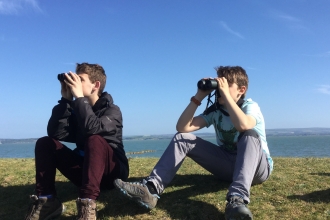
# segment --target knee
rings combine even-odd
[[[53,143],[53,139],[48,136],[43,136],[45,137],[42,137],[37,140],[35,145],[35,149],[45,148],[45,147],[49,146]]]
[[[243,137],[250,137],[259,138],[259,136],[257,132],[255,130],[252,129],[248,130],[247,130],[243,132],[242,131],[238,137],[238,141],[241,141],[239,140]]]
[[[87,138],[85,146],[85,151],[86,149],[93,150],[98,149],[104,147],[104,146],[108,147],[109,145],[103,137],[99,135],[92,135]]]
[[[188,133],[177,133],[172,140],[169,146],[173,147],[178,150],[178,151],[183,152],[186,154],[192,150],[195,146],[197,138],[194,134]]]
[[[39,138],[36,142],[35,147],[35,153],[48,152],[52,152],[57,150],[61,150],[63,147],[62,143],[48,136],[44,136],[46,137]]]
[[[197,138],[194,134],[188,133],[178,133],[180,132],[176,133],[173,139],[177,141],[181,141],[194,140]]]

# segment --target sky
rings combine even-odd
[[[52,109],[61,96],[57,74],[75,70],[76,63],[87,62],[103,65],[107,75],[107,82],[105,90],[113,96],[114,103],[119,106],[123,115],[123,136],[141,135],[174,134],[177,120],[196,92],[198,79],[216,76],[215,66],[242,66],[249,76],[249,87],[246,97],[258,102],[265,119],[266,129],[291,128],[330,127],[330,0],[279,0],[275,1],[255,0],[244,1],[196,0],[113,0],[109,1],[93,0],[59,0],[53,1],[31,0],[0,0],[0,138],[36,138],[47,135],[46,128]],[[203,100],[195,114],[200,114],[205,110],[207,101]],[[213,132],[213,128],[206,128],[199,132]]]

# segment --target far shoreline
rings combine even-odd
[[[330,136],[330,128],[290,128],[286,129],[266,129],[266,131],[267,137],[271,137],[278,136],[278,137],[293,136],[297,137],[302,136]],[[138,141],[159,140],[165,140],[170,139],[172,138],[174,134],[162,134],[158,135],[135,135],[123,136],[123,141]],[[12,138],[0,138],[0,147],[2,143],[3,144],[7,144],[22,143],[20,144],[29,143],[34,143],[39,139],[37,138],[20,138],[16,139]],[[212,132],[192,132],[196,135],[202,138],[215,138],[215,134]]]

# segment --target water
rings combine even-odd
[[[326,135],[320,135],[318,136],[271,136],[267,137],[268,144],[270,151],[272,157],[330,157],[330,136]],[[124,141],[125,148],[126,152],[138,152],[151,150],[155,152],[151,152],[140,154],[129,154],[128,157],[160,157],[166,148],[170,141],[170,139],[164,139],[160,140],[134,140]],[[34,158],[34,143],[22,143],[18,144],[0,144],[0,158]],[[76,145],[69,143],[65,143],[69,148],[73,149]],[[203,138],[211,142],[216,143],[215,138]]]
[[[268,146],[272,157],[330,157],[330,135],[318,135],[316,136],[273,136],[267,137]]]

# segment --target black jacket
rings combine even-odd
[[[127,179],[129,170],[127,157],[126,157],[122,140],[122,115],[118,105],[113,104],[113,100],[110,94],[104,92],[93,106],[90,105],[85,97],[80,98],[70,101],[62,97],[63,98],[57,102],[60,103],[53,108],[51,117],[50,117],[47,128],[48,136],[61,141],[76,143],[77,149],[83,151],[86,138],[94,134],[102,136],[109,144],[113,148],[115,153],[121,164],[121,178]]]

